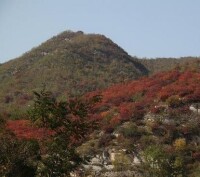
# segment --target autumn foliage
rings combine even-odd
[[[45,139],[49,137],[54,134],[54,132],[45,128],[39,128],[35,126],[28,120],[13,120],[15,121],[10,120],[8,121],[7,122],[7,128],[13,131],[13,132],[18,138],[23,139],[35,139],[40,140]]]
[[[191,103],[200,101],[200,74],[198,70],[194,71],[189,70],[182,72],[177,69],[169,72],[165,72],[159,73],[151,77],[146,77],[139,80],[121,84],[115,85],[106,89],[106,90],[95,92],[93,92],[86,95],[89,97],[97,93],[102,95],[103,99],[101,103],[97,105],[96,110],[97,111],[101,110],[102,107],[106,107],[108,113],[114,106],[118,113],[118,122],[126,120],[141,118],[144,113],[151,107],[151,110],[154,112],[160,111],[159,109],[160,107],[154,108],[159,102],[172,107],[176,107]],[[116,120],[116,116],[112,118]],[[102,115],[102,120],[104,117]]]
[[[154,75],[150,77],[145,77],[138,80],[125,83],[121,84],[114,85],[106,89],[88,93],[84,96],[86,99],[90,99],[95,95],[102,95],[102,100],[91,109],[90,115],[90,119],[95,120],[102,120],[102,126],[106,129],[111,129],[123,122],[131,119],[136,120],[141,119],[145,113],[150,110],[153,112],[159,112],[161,107],[162,111],[163,109],[162,105],[159,107],[154,107],[161,103],[173,107],[189,104],[200,101],[200,73],[198,70],[194,71],[189,70],[184,72],[177,70],[171,70],[173,71],[159,73]],[[48,133],[42,129],[36,131],[37,129],[30,126],[30,124],[25,121],[19,120],[21,121],[9,121],[7,126],[20,137],[33,137],[37,138],[45,136],[43,134]],[[29,128],[27,130],[25,127],[26,124]]]

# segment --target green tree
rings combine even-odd
[[[140,169],[142,169],[144,176],[148,176],[161,177],[167,176],[168,177],[184,177],[188,176],[189,172],[186,166],[189,162],[186,157],[188,156],[185,152],[186,147],[186,143],[184,138],[179,138],[174,142],[175,151],[170,152],[166,152],[163,147],[162,145],[153,145],[146,148],[143,152],[143,162],[140,166]]]
[[[43,90],[39,93],[34,91],[35,99],[33,107],[29,112],[31,120],[39,126],[45,127],[53,131],[53,136],[49,139],[47,139],[43,144],[44,148],[44,154],[42,154],[42,159],[38,166],[37,175],[43,177],[49,176],[56,177],[60,177],[68,175],[72,171],[83,161],[79,156],[75,150],[77,146],[91,131],[96,125],[95,122],[88,118],[90,111],[92,107],[96,102],[100,101],[101,97],[99,96],[95,96],[87,100],[79,99],[72,99],[68,101],[57,101],[50,92]]]
[[[141,168],[143,172],[143,176],[144,175],[148,177],[152,176],[155,177],[162,177],[164,176],[173,177],[173,171],[172,169],[170,156],[166,153],[164,152],[161,146],[153,145],[154,146],[150,146],[145,149],[142,155],[143,155],[143,161],[141,165]]]

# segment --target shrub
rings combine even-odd
[[[168,98],[167,101],[166,101],[169,107],[174,108],[178,107],[182,105],[182,102],[180,98],[178,97],[180,96],[172,96]]]

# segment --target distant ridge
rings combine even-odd
[[[200,70],[200,57],[184,57],[180,58],[165,58],[147,59],[140,59],[139,62],[144,66],[148,73],[149,74],[154,74],[158,72],[167,71],[171,70],[178,67],[184,69],[182,70],[189,69],[197,69],[199,68]]]

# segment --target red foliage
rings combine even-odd
[[[189,103],[193,103],[200,102],[200,93],[197,91],[195,92],[194,93],[189,95],[186,97],[186,101]]]
[[[126,103],[122,103],[119,108],[120,114],[121,119],[124,120],[129,120],[131,118],[133,111],[133,103],[128,103],[124,102]]]
[[[120,124],[121,120],[119,116],[117,115],[113,117],[110,121],[110,126],[111,124],[113,128],[114,127]]]
[[[46,129],[44,128],[38,128],[33,126],[30,122],[31,121],[25,120],[17,120],[13,121],[9,120],[8,122],[7,120],[7,128],[11,130],[19,139],[35,139],[40,140],[48,138],[52,135],[54,134],[54,132]]]
[[[97,103],[90,113],[89,119],[94,120],[101,121],[102,119],[106,119],[108,113],[114,108],[116,108],[116,114],[111,115],[110,119],[103,124],[102,125],[106,130],[106,126],[108,129],[112,128],[122,122],[130,119],[130,118],[138,120],[138,119],[142,119],[145,113],[150,108],[153,113],[161,112],[160,108],[152,108],[152,106],[159,102],[166,101],[170,97],[176,96],[180,98],[181,104],[180,108],[176,108],[177,111],[188,111],[188,109],[181,110],[186,102],[187,103],[200,102],[200,71],[195,71],[197,72],[191,71],[181,72],[177,70],[172,71],[160,73],[150,77],[142,78],[140,80],[114,85],[104,90],[92,92],[85,95],[85,99],[91,98],[95,95],[102,95],[102,101],[99,103]],[[52,133],[44,129],[39,129],[33,126],[28,122],[24,120],[19,121],[9,121],[8,126],[18,137],[23,138],[32,138],[41,139]]]
[[[156,105],[155,102],[166,101],[167,99],[176,95],[180,98],[181,103],[194,102],[200,101],[200,73],[196,71],[197,72],[191,71],[181,72],[177,70],[172,70],[174,71],[165,72],[157,74],[149,78],[143,78],[139,80],[121,84],[118,84],[101,91],[89,93],[85,96],[88,97],[91,95],[99,94],[103,96],[102,102],[95,107],[95,111],[102,115],[111,108],[116,107],[119,111],[120,118],[117,119],[119,122],[125,120],[129,120],[131,117],[135,119],[140,119],[143,115],[152,105]],[[157,113],[163,110],[163,108],[151,108],[151,112]],[[101,109],[106,107],[106,110],[101,111]],[[103,118],[104,116],[100,116]]]

